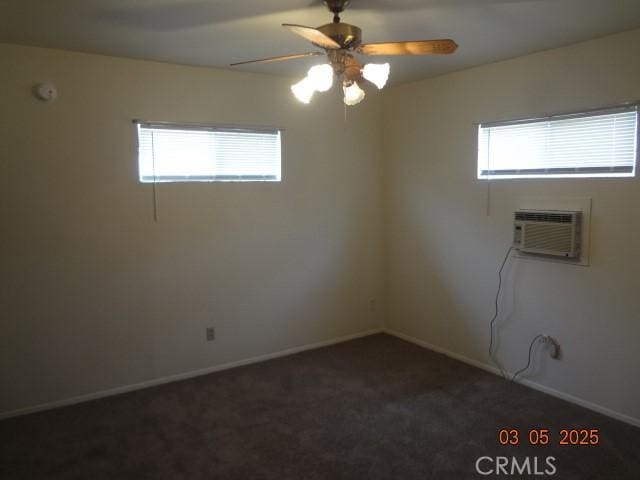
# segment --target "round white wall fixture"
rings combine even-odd
[[[39,84],[34,87],[34,93],[37,98],[43,101],[47,101],[48,102],[52,101],[56,99],[58,94],[57,89],[52,83],[48,82],[44,82]]]

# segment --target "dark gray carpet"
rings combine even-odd
[[[338,345],[145,390],[0,422],[0,478],[5,479],[374,479],[437,479],[508,478],[504,475],[482,477],[475,472],[474,463],[481,456],[515,456],[520,462],[527,455],[543,460],[548,456],[556,456],[557,479],[640,479],[640,430],[524,387],[386,335],[376,335]],[[531,427],[552,429],[553,447],[525,446],[509,447],[498,445],[499,428],[518,428],[524,433]],[[559,447],[557,432],[562,428],[600,428],[600,446]],[[545,478],[538,476],[514,476],[510,478]]]

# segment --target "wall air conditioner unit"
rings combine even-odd
[[[579,259],[581,242],[581,211],[533,210],[516,210],[514,216],[514,247],[522,252],[530,254],[537,254],[575,259]]]

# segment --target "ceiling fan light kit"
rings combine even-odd
[[[310,81],[315,91],[320,92],[326,92],[332,87],[333,83],[334,72],[332,66],[328,64],[322,64],[311,67],[308,72],[307,77]]]
[[[344,103],[351,106],[359,103],[365,98],[365,93],[360,86],[365,80],[374,84],[380,90],[386,85],[390,71],[390,66],[387,62],[382,64],[370,63],[362,66],[353,54],[366,55],[444,55],[453,53],[457,49],[457,45],[453,40],[447,39],[362,44],[362,32],[359,27],[341,22],[340,14],[350,2],[349,0],[325,0],[324,3],[333,14],[333,22],[315,28],[292,24],[282,24],[289,30],[311,42],[315,46],[323,49],[330,62],[310,67],[306,77],[290,87],[294,95],[302,103],[309,104],[315,92],[325,92],[332,88],[334,77],[338,77],[342,83],[344,95]],[[316,51],[307,53],[281,56],[232,64],[232,66],[251,63],[260,63],[288,60],[324,54]]]
[[[315,90],[311,81],[307,76],[299,82],[291,86],[291,89],[295,97],[301,102],[307,104],[310,102]]]
[[[355,81],[350,84],[343,84],[344,99],[344,103],[349,106],[355,105],[359,103],[365,98],[365,93]]]
[[[362,72],[364,78],[377,86],[378,89],[382,89],[386,85],[390,72],[390,65],[387,63],[383,64],[366,64],[363,69]]]

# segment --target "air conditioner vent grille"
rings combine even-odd
[[[573,217],[571,213],[567,213],[541,212],[519,211],[515,213],[515,219],[518,221],[541,222],[566,223],[573,223]]]
[[[569,252],[572,250],[573,236],[571,228],[561,225],[540,224],[532,223],[526,226],[523,249],[552,252]]]
[[[513,237],[514,247],[524,253],[546,255],[576,259],[580,258],[581,234],[581,213],[576,211],[544,210],[519,210],[514,213],[514,232]]]

